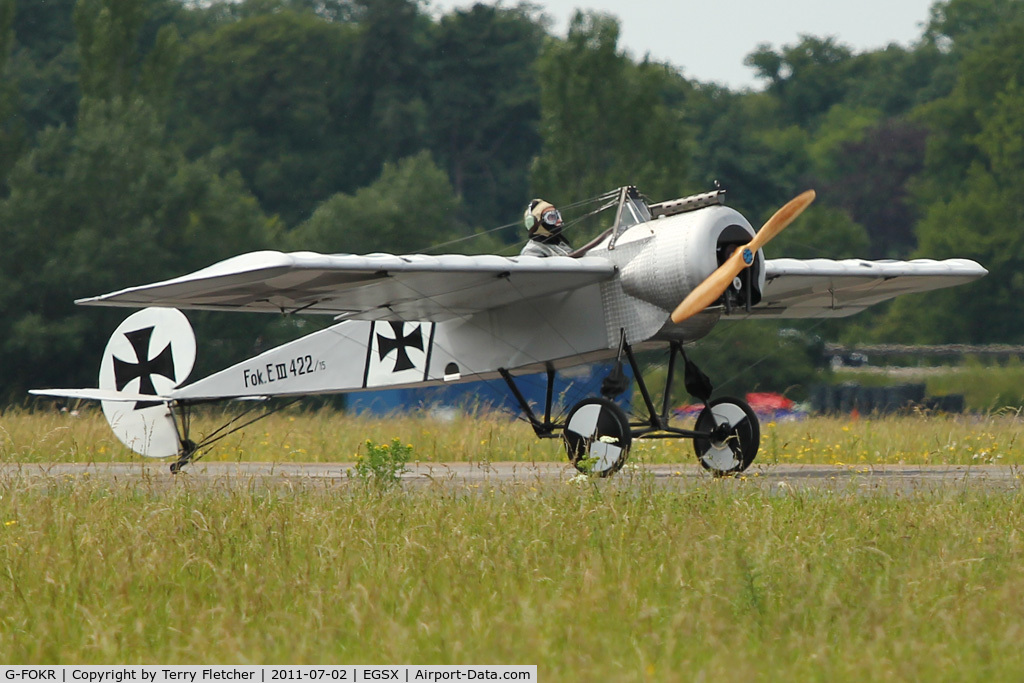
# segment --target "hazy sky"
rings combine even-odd
[[[761,0],[603,0],[535,0],[553,20],[552,32],[564,35],[573,12],[578,8],[606,12],[619,17],[621,29],[620,45],[639,61],[647,53],[656,61],[666,61],[682,69],[685,76],[703,81],[715,81],[733,88],[758,87],[752,69],[743,65],[743,58],[764,41],[777,47],[798,42],[800,34],[834,37],[858,51],[880,48],[894,42],[906,46],[916,41],[922,34],[933,0],[780,0],[773,2]],[[440,10],[473,5],[473,0],[432,0],[430,6]],[[511,7],[517,2],[502,2]]]

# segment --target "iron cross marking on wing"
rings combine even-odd
[[[423,351],[423,339],[421,326],[417,326],[410,334],[403,335],[403,322],[388,321],[394,333],[394,339],[377,333],[377,340],[379,357],[381,361],[390,353],[397,350],[393,372],[398,372],[415,368],[415,366],[406,349],[413,348]]]
[[[137,361],[132,363],[113,356],[115,383],[116,390],[120,391],[136,378],[140,379],[139,394],[157,394],[152,379],[153,375],[160,375],[174,382],[175,374],[172,349],[170,343],[153,358],[149,357],[150,342],[154,328],[148,327],[125,333],[135,352]],[[134,411],[161,404],[158,402],[136,402]]]

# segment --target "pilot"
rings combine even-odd
[[[524,222],[529,234],[529,239],[521,251],[521,255],[545,257],[550,256],[568,256],[572,250],[571,244],[562,237],[563,222],[560,213],[554,205],[542,199],[537,198],[531,201],[524,213]]]

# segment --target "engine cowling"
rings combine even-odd
[[[662,218],[643,224],[643,228],[652,230],[653,234],[636,257],[622,268],[621,277],[622,289],[630,295],[669,311],[673,310],[690,292],[713,272],[732,252],[735,247],[748,243],[755,234],[748,221],[736,210],[723,206],[713,206],[695,211]],[[764,256],[759,250],[750,269],[753,303],[759,302],[764,283]]]

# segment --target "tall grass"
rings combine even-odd
[[[545,680],[827,679],[832,680],[1016,680],[1024,669],[1024,573],[1024,494],[955,487],[896,496],[851,492],[771,492],[757,480],[694,480],[673,491],[655,485],[641,470],[601,482],[419,487],[393,490],[358,483],[250,481],[237,487],[169,477],[122,481],[0,476],[0,663],[536,663]],[[527,425],[492,414],[442,420],[426,415],[380,419],[295,409],[277,414],[217,443],[207,457],[221,460],[354,461],[367,442],[411,444],[413,458],[423,461],[562,461],[559,441],[537,441]],[[764,425],[759,465],[778,463],[1022,463],[1019,417],[1012,413],[976,417],[824,418]],[[136,458],[114,439],[98,411],[69,414],[9,411],[0,416],[0,458],[5,462],[118,461]],[[689,442],[638,442],[633,457],[643,462],[694,462]],[[230,414],[200,413],[195,432],[208,434]]]
[[[85,482],[0,480],[0,661],[23,663],[536,663],[544,680],[1017,680],[1024,669],[1024,572],[1024,500],[1020,493],[941,491],[905,497],[834,493],[768,494],[749,482],[702,480],[680,493],[625,478],[595,486],[523,485],[495,490],[419,489],[380,494],[356,487],[202,489],[184,481],[170,488]]]
[[[365,447],[366,441],[389,443],[395,438],[414,445],[414,457],[424,461],[548,461],[562,458],[560,440],[538,440],[528,425],[502,414],[458,415],[453,418],[437,418],[426,412],[386,417],[351,415],[332,409],[311,410],[295,408],[268,417],[226,437],[204,451],[204,458],[221,461],[263,461],[352,462]],[[0,459],[11,462],[106,462],[139,459],[110,433],[100,409],[87,407],[75,414],[40,411],[10,410],[0,413]],[[193,420],[191,437],[197,441],[212,433],[237,414],[228,410],[210,409],[198,411]]]
[[[1015,411],[984,416],[919,415],[886,417],[881,419],[817,417],[800,422],[762,423],[762,443],[756,462],[762,465],[790,463],[849,465],[922,464],[947,465],[1024,464],[1024,422]]]
[[[396,438],[412,447],[412,460],[423,462],[557,462],[566,459],[559,439],[538,440],[529,425],[500,414],[459,415],[443,420],[426,413],[382,418],[349,415],[329,409],[315,411],[297,409],[273,415],[217,442],[203,457],[217,461],[327,462],[354,462],[358,453],[365,453],[367,440],[377,444],[391,443]],[[918,415],[860,419],[817,417],[799,422],[763,422],[761,448],[756,463],[760,465],[787,463],[862,465],[891,464],[1024,464],[1024,422],[1015,411],[978,416]],[[0,460],[10,462],[106,462],[139,459],[115,439],[98,410],[84,411],[75,417],[62,413],[13,411],[0,414]],[[694,463],[695,459],[690,441],[636,441],[630,458],[641,463]],[[193,435],[210,434],[231,415],[220,411],[200,412],[193,427]]]

